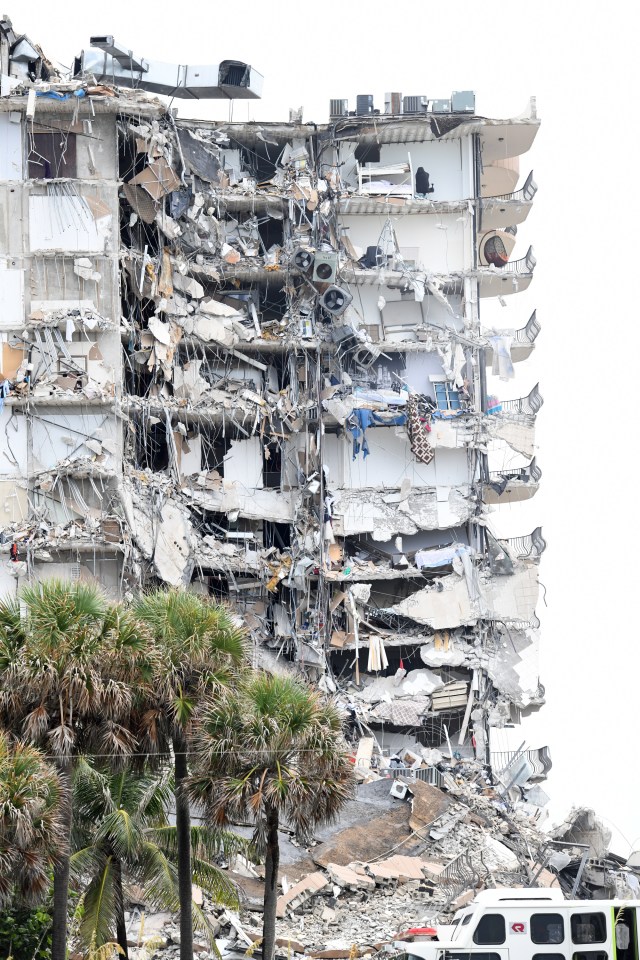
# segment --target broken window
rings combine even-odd
[[[278,442],[264,443],[263,454],[263,484],[265,488],[280,489],[281,485],[282,459],[280,446]]]
[[[32,133],[31,142],[31,148],[28,160],[28,178],[33,179],[74,178],[78,175],[76,169],[76,135],[57,131]]]
[[[558,944],[564,942],[564,923],[562,915],[553,913],[555,914],[533,914],[531,917],[531,938],[534,943],[539,944]]]
[[[481,918],[479,923],[473,934],[473,942],[480,945],[499,945],[504,943],[506,938],[506,931],[505,920],[503,916],[499,914],[487,914]]]
[[[444,381],[433,383],[438,410],[456,410],[461,408],[459,392],[450,381]]]
[[[580,913],[572,914],[571,919],[571,934],[573,943],[580,944],[605,942],[607,940],[606,921],[605,913],[597,912],[599,913]]]
[[[357,162],[361,164],[372,163],[380,163],[380,146],[377,144],[360,143],[356,148],[354,156]]]

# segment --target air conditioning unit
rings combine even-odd
[[[328,312],[335,316],[342,314],[351,302],[353,298],[346,290],[336,286],[330,286],[323,294],[320,301],[322,307]]]
[[[374,110],[374,99],[373,95],[357,95],[356,100],[356,116],[364,116],[373,114]]]
[[[475,114],[475,93],[472,91],[453,91],[451,99],[451,111],[454,113],[462,113]]]
[[[329,110],[330,118],[336,118],[343,117],[348,115],[348,99],[330,99],[330,106]]]
[[[426,96],[407,96],[403,98],[403,113],[407,114],[418,113],[427,113],[428,99]]]
[[[432,101],[431,110],[432,113],[442,114],[451,112],[451,100],[437,99]]]
[[[402,111],[402,96],[400,92],[390,92],[385,94],[385,114],[400,115]]]
[[[390,795],[399,799],[404,800],[407,796],[409,792],[409,787],[401,781],[397,780],[393,782],[393,783],[389,792]]]
[[[296,250],[292,258],[294,266],[303,271],[308,271],[314,263],[315,257],[314,252],[307,249],[301,248]]]
[[[313,265],[313,273],[312,278],[314,282],[332,283],[336,281],[338,266],[338,256],[334,253],[316,253]]]

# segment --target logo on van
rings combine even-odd
[[[526,934],[526,923],[520,922],[516,922],[511,925],[511,932],[518,934]]]

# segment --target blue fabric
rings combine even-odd
[[[52,90],[48,91],[36,91],[36,96],[39,97],[51,99],[59,101],[65,101],[69,100],[74,96],[78,98],[82,98],[86,96],[85,90],[79,89],[71,93],[62,94]]]
[[[366,429],[370,426],[373,421],[372,411],[364,409],[358,409],[353,411],[351,419],[357,421],[354,423],[350,423],[349,428],[353,436],[353,454],[352,459],[355,460],[361,449],[364,458],[368,457],[370,451],[368,445],[366,437]]]
[[[374,422],[386,425],[404,425],[407,419],[406,415],[403,413],[393,415],[385,414],[374,411],[372,411],[372,414]]]

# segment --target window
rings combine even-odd
[[[594,951],[590,951],[574,952],[572,960],[608,960],[608,952],[600,950],[596,950]]]
[[[604,913],[599,912],[597,913],[586,913],[572,914],[571,919],[571,934],[573,943],[577,944],[600,943],[605,942],[607,938],[606,925],[606,917]]]
[[[450,951],[443,951],[442,960],[501,960],[499,953],[483,952],[466,952]]]
[[[448,381],[442,381],[433,383],[438,410],[455,410],[461,408],[459,393],[454,387],[452,383]]]
[[[28,174],[31,179],[76,178],[76,135],[61,130],[61,132],[33,133],[31,141],[31,150],[28,160]]]
[[[503,944],[506,938],[505,925],[505,921],[503,916],[498,914],[487,914],[481,918],[479,923],[473,934],[473,942],[480,945],[496,945]]]
[[[553,953],[538,953],[533,955],[532,960],[567,960],[563,954]]]
[[[558,914],[533,914],[531,917],[531,938],[534,943],[539,944],[557,944],[564,942],[564,923],[562,915]]]

